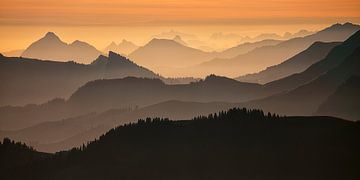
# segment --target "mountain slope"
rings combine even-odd
[[[277,65],[271,66],[262,71],[258,72],[259,73],[250,74],[236,78],[236,80],[243,82],[251,82],[264,84],[272,81],[280,79],[293,74],[299,73],[305,70],[314,63],[319,61],[326,57],[326,56],[333,48],[342,43],[336,42],[325,43],[321,42],[316,42],[305,50],[285,61]]]
[[[354,180],[359,178],[357,165],[360,158],[359,152],[360,146],[357,140],[360,136],[360,124],[329,117],[280,117],[273,115],[266,116],[261,110],[231,109],[229,111],[198,118],[188,121],[171,121],[159,118],[143,120],[113,129],[98,139],[81,148],[56,154],[47,160],[41,162],[35,161],[30,167],[14,167],[7,171],[0,169],[3,179],[143,179],[254,179],[260,180],[311,179],[345,179]]]
[[[167,75],[166,68],[164,67],[172,67],[174,68],[185,67],[197,64],[213,58],[215,54],[213,53],[209,53],[196,49],[185,46],[173,40],[163,39],[152,39],[149,43],[144,46],[139,48],[130,54],[129,57],[137,63],[154,70],[164,75]]]
[[[359,96],[360,88],[360,80],[359,76],[354,76],[349,79],[336,90],[334,94],[330,95],[326,100],[326,101],[321,104],[316,114],[322,115],[324,114],[339,117],[356,120],[360,120],[360,94]]]
[[[168,85],[158,79],[128,77],[121,79],[104,79],[91,81],[82,86],[72,94],[68,100],[55,100],[39,105],[30,105],[22,107],[4,107],[0,108],[0,114],[3,118],[0,120],[1,130],[14,130],[31,126],[44,121],[53,121],[76,116],[93,112],[102,112],[111,109],[119,109],[141,107],[170,100],[192,101],[199,102],[212,102],[216,101],[227,102],[242,102],[262,97],[261,86],[257,84],[243,83],[228,78],[213,76],[209,76],[204,80],[188,84],[184,84]],[[59,86],[60,82],[55,82],[54,88]]]
[[[304,71],[300,73],[294,74],[284,78],[265,84],[264,88],[273,93],[287,91],[294,89],[311,81],[317,78],[321,75],[338,66],[351,54],[360,46],[360,31],[358,31],[341,44],[333,48],[327,55],[324,59],[312,65]]]
[[[109,57],[101,56],[91,65],[78,64],[73,62],[63,62],[45,61],[32,59],[0,56],[0,76],[2,80],[0,96],[0,106],[9,105],[13,105],[33,103],[43,103],[49,100],[57,97],[66,98],[79,87],[87,82],[101,78],[121,78],[129,76],[155,78],[160,78],[159,76],[147,69],[140,67],[129,60],[117,54],[110,52]],[[96,64],[101,61],[102,63]]]
[[[257,84],[243,83],[228,78],[211,75],[206,78],[205,80],[189,84],[168,85],[164,84],[161,80],[157,79],[136,78],[130,77],[122,79],[100,80],[90,82],[79,88],[69,99],[69,103],[75,106],[99,111],[108,109],[109,108],[119,108],[149,105],[169,100],[195,101],[200,102],[222,101],[231,102],[240,102],[259,97],[261,86]]]
[[[232,77],[255,72],[258,72],[265,69],[265,68],[282,62],[291,57],[304,50],[316,41],[327,42],[344,41],[353,34],[360,29],[360,26],[349,23],[343,24],[336,24],[314,34],[303,37],[294,38],[280,43],[276,45],[272,46],[265,46],[254,50],[242,55],[229,59],[215,59],[201,64],[195,67],[193,71],[203,71],[207,70],[220,75],[224,75]]]
[[[101,54],[101,52],[92,46],[87,43],[83,42],[77,40],[70,44],[68,44],[60,40],[61,39],[52,32],[48,32],[44,37],[33,43],[26,49],[24,51],[21,55],[23,57],[33,58],[40,59],[48,60],[67,61],[75,61],[81,63],[89,63]]]
[[[296,115],[313,114],[326,99],[329,96],[334,93],[339,86],[352,76],[360,76],[360,63],[359,59],[360,55],[360,47],[358,47],[353,53],[346,58],[342,63],[315,79],[293,90],[272,96],[264,99],[251,102],[247,103],[246,106],[251,107],[255,107],[262,108],[266,110],[289,115]],[[320,66],[324,68],[326,66]]]
[[[249,52],[257,48],[259,48],[265,46],[270,46],[278,44],[283,41],[279,40],[268,39],[264,40],[263,40],[255,42],[247,42],[236,46],[225,50],[219,53],[218,57],[221,58],[232,58],[241,54],[244,54]]]

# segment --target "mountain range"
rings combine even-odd
[[[170,118],[176,120],[183,120],[192,118],[205,120],[203,115],[236,107],[260,108],[266,112],[244,110],[248,112],[256,112],[253,120],[279,118],[279,116],[270,114],[263,116],[268,111],[290,116],[294,115],[298,116],[309,115],[334,116],[354,121],[359,120],[358,105],[359,96],[357,94],[359,87],[358,80],[360,76],[360,32],[359,30],[342,42],[320,42],[316,41],[304,50],[281,63],[272,66],[261,72],[240,77],[236,80],[216,75],[209,75],[204,80],[192,78],[165,78],[139,65],[125,57],[110,51],[108,56],[100,55],[88,64],[81,64],[73,62],[61,62],[41,60],[18,57],[6,57],[0,54],[0,75],[2,79],[0,97],[0,128],[0,137],[6,137],[25,142],[42,151],[53,152],[79,146],[85,142],[91,141],[115,126],[127,123],[132,123],[141,118],[155,117]],[[316,39],[330,39],[343,38],[359,26],[347,23],[342,25],[338,24],[312,35],[287,41],[267,40],[259,42],[243,44],[223,52],[213,53],[219,55],[223,53],[229,55],[239,53],[266,52],[261,49],[282,49],[287,44],[308,43]],[[152,40],[146,45],[135,51],[144,52],[141,48],[150,49],[156,48],[157,43],[161,50],[167,42],[170,50],[176,52],[179,48],[186,52],[200,52],[182,44],[179,38],[170,40],[162,39]],[[285,117],[282,120],[292,123],[300,121],[314,121],[316,125],[329,127],[329,123],[337,122],[342,127],[353,123],[330,117]],[[226,119],[236,116],[232,112],[242,112],[238,110],[230,112]],[[220,114],[207,117],[211,122]],[[246,123],[240,127],[246,129]],[[154,121],[160,122],[158,118]]]
[[[327,97],[334,93],[339,86],[347,81],[351,76],[359,76],[360,68],[359,60],[360,54],[360,31],[358,31],[343,43],[332,49],[324,59],[314,64],[301,73],[295,74],[264,85],[268,91],[279,91],[279,93],[263,99],[257,100],[244,104],[244,106],[251,107],[261,108],[267,111],[271,111],[283,114],[293,115],[310,114],[315,113],[318,107],[325,101]]]
[[[60,62],[14,57],[10,57],[0,56],[0,75],[2,78],[0,97],[0,106],[9,105],[21,105],[31,103],[42,103],[54,98],[59,97],[63,98],[67,97],[79,87],[89,81],[104,78],[120,78],[129,76],[155,78],[161,78],[160,76],[145,68],[139,66],[132,62],[128,59],[110,51],[108,57],[101,55],[91,64],[88,65],[80,64],[73,62]]]
[[[23,57],[39,59],[47,60],[64,61],[75,61],[81,63],[88,63],[92,61],[102,53],[91,45],[85,42],[77,40],[69,44],[64,42],[56,35],[52,32],[48,32],[44,37],[38,40],[33,43],[27,48],[24,51],[21,55]]]
[[[127,55],[131,53],[139,47],[133,43],[124,39],[121,43],[117,44],[114,42],[113,42],[106,47],[103,51],[104,52],[108,52],[110,51],[118,53],[118,54]]]
[[[359,25],[348,23],[343,24],[335,24],[331,26],[313,34],[303,37],[294,38],[289,40],[284,41],[276,45],[268,46],[264,46],[253,50],[245,54],[242,54],[232,58],[227,59],[221,58],[216,58],[207,62],[202,63],[193,68],[193,72],[211,72],[216,74],[229,76],[231,77],[248,74],[254,72],[263,70],[267,67],[280,63],[302,51],[309,47],[312,44],[317,41],[326,42],[333,42],[344,41],[353,34],[360,29]]]
[[[98,137],[110,129],[114,126],[137,121],[138,119],[150,117],[154,118],[159,117],[165,117],[177,120],[189,119],[196,116],[206,115],[210,113],[229,109],[238,105],[232,103],[223,103],[217,102],[205,103],[177,101],[171,100],[139,108],[131,108],[113,109],[98,113],[87,113],[80,115],[66,118],[65,111],[60,109],[65,109],[61,101],[59,100],[40,106],[26,107],[9,110],[1,109],[1,115],[8,118],[4,112],[17,113],[17,117],[13,115],[12,119],[7,122],[1,124],[9,124],[1,127],[6,128],[18,128],[16,129],[0,131],[0,138],[7,137],[19,141],[25,142],[40,151],[47,152],[54,152],[79,146],[84,142],[90,141]],[[27,116],[21,116],[25,111],[29,112],[33,111],[33,113],[28,113]]]
[[[321,42],[316,42],[310,46],[310,47],[296,55],[281,63],[273,66],[271,66],[262,71],[253,74],[249,74],[235,78],[236,80],[244,82],[250,82],[263,84],[286,77],[293,74],[299,73],[305,70],[310,66],[318,61],[322,60],[334,47],[340,44],[339,42],[331,42],[327,43]]]
[[[18,129],[30,126],[43,121],[52,121],[76,116],[93,112],[102,112],[111,109],[142,107],[170,100],[176,100],[200,102],[222,101],[227,102],[242,102],[258,98],[263,97],[260,90],[261,86],[257,84],[246,83],[242,83],[235,80],[223,77],[219,77],[212,75],[201,81],[188,84],[179,84],[169,85],[158,79],[127,77],[120,79],[101,79],[89,82],[79,88],[71,94],[67,100],[54,100],[38,105],[30,105],[17,107],[7,106],[0,108],[0,113],[3,118],[0,120],[0,124],[3,130],[10,129]],[[46,93],[41,91],[37,93]],[[53,89],[45,89],[49,91]]]
[[[133,60],[137,63],[156,71],[163,75],[172,76],[171,72],[167,72],[167,68],[178,68],[185,67],[198,64],[205,61],[215,57],[216,53],[210,53],[206,52],[186,46],[174,40],[166,39],[158,39],[154,38],[144,46],[140,47],[129,55],[129,58]]]

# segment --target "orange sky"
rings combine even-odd
[[[142,39],[148,38],[154,34],[173,29],[195,34],[209,34],[216,32],[246,33],[252,35],[262,30],[282,33],[286,31],[295,31],[299,29],[305,29],[316,30],[330,24],[348,21],[360,23],[360,0],[250,0],[196,0],[133,0],[129,1],[109,0],[0,0],[0,38],[1,42],[0,51],[24,48],[32,41],[42,36],[48,30],[55,31],[66,40],[82,39],[93,43],[100,49],[109,41],[113,40],[118,41],[123,38],[129,39],[143,44]]]

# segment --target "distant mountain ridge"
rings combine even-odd
[[[303,72],[296,74],[287,77],[264,85],[264,88],[268,91],[272,91],[274,92],[279,91],[279,93],[263,99],[253,101],[243,104],[244,106],[251,107],[262,108],[268,111],[271,111],[283,114],[293,115],[310,114],[315,113],[319,107],[330,95],[334,93],[339,86],[352,76],[360,76],[360,63],[359,59],[360,55],[360,30],[344,42],[331,50],[327,57],[311,66]]]
[[[98,111],[105,110],[109,108],[118,108],[140,106],[140,107],[169,100],[177,100],[201,102],[211,102],[215,101],[228,102],[239,102],[260,97],[260,85],[256,84],[239,82],[228,78],[211,75],[202,81],[181,85],[167,85],[158,79],[138,78],[129,77],[121,79],[98,80],[87,83],[72,94],[68,101],[71,104],[77,107],[87,108],[92,111]]]
[[[168,68],[181,68],[186,67],[200,63],[215,57],[216,53],[212,53],[206,52],[186,46],[174,40],[164,39],[158,39],[154,38],[145,45],[140,47],[128,56],[137,63],[149,68],[163,75],[168,76],[174,76]]]
[[[277,65],[271,66],[260,72],[243,76],[238,77],[234,79],[244,82],[250,82],[263,84],[268,83],[272,81],[280,79],[293,74],[299,73],[303,71],[314,63],[319,61],[326,57],[326,56],[330,51],[332,49],[336,46],[342,43],[338,42],[334,42],[326,43],[320,42],[316,42],[305,50],[285,61]]]
[[[27,127],[43,121],[56,120],[72,117],[93,112],[102,112],[111,109],[120,109],[132,107],[142,107],[171,100],[175,100],[199,102],[242,102],[262,97],[261,86],[257,84],[247,83],[242,83],[232,79],[212,75],[203,80],[187,84],[176,84],[172,85],[166,84],[159,79],[149,78],[126,77],[121,79],[100,79],[89,82],[79,88],[71,94],[67,100],[53,101],[39,105],[19,107],[8,106],[0,108],[0,115],[4,117],[0,122],[1,127],[5,130],[16,129]],[[59,86],[61,81],[58,81],[56,86],[52,84],[55,88]],[[40,90],[41,96],[46,93]],[[51,89],[44,89],[48,91],[55,91]],[[66,86],[59,90],[64,91]],[[24,112],[28,112],[25,117]]]
[[[276,45],[270,46],[264,46],[253,50],[248,53],[240,55],[236,57],[228,59],[221,58],[217,58],[203,63],[194,67],[193,71],[210,71],[215,74],[224,75],[232,77],[238,77],[239,75],[243,75],[263,70],[267,67],[280,63],[302,51],[309,47],[312,44],[317,41],[326,42],[331,42],[344,41],[360,29],[359,25],[348,23],[343,24],[335,24],[318,32],[314,34],[303,37],[294,38],[280,43]]]
[[[77,40],[69,44],[62,41],[56,34],[52,32],[48,32],[44,37],[38,40],[33,43],[27,48],[22,52],[21,56],[23,57],[41,59],[45,60],[68,61],[75,61],[81,63],[88,63],[92,61],[102,53],[94,47],[87,43]]]
[[[221,58],[232,58],[239,55],[247,53],[257,48],[259,48],[263,46],[269,46],[278,44],[283,41],[279,40],[270,39],[266,39],[264,40],[253,42],[247,42],[225,50],[219,53],[218,57]]]
[[[104,52],[108,52],[111,51],[115,52],[119,54],[126,55],[128,55],[138,48],[140,46],[138,46],[131,42],[124,39],[124,40],[121,41],[121,43],[117,44],[114,42],[113,42],[107,46],[104,50]]]

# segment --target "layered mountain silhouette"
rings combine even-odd
[[[148,106],[141,108],[133,108],[113,109],[100,113],[89,113],[69,118],[62,118],[56,115],[62,107],[58,106],[59,109],[40,107],[34,107],[32,108],[38,112],[44,111],[42,117],[47,117],[41,120],[35,113],[33,114],[28,113],[26,117],[14,117],[8,123],[12,124],[12,127],[22,127],[21,129],[15,130],[0,131],[0,138],[7,137],[19,141],[25,142],[38,150],[46,152],[54,152],[79,146],[98,137],[116,125],[132,122],[136,122],[138,119],[150,117],[166,117],[177,120],[189,119],[196,116],[205,115],[210,113],[228,109],[237,105],[233,103],[227,103],[213,102],[209,103],[189,102],[171,100]],[[25,107],[21,112],[19,107],[17,113],[23,113],[26,109]],[[12,112],[16,112],[15,108]],[[63,115],[66,112],[62,111]],[[32,122],[32,126],[31,124],[27,122]],[[27,110],[30,110],[28,106]],[[4,126],[5,128],[10,126]],[[53,112],[54,114],[48,113]]]
[[[205,52],[200,50],[185,46],[182,44],[174,40],[164,39],[158,39],[154,38],[148,43],[142,47],[139,48],[130,54],[129,57],[137,63],[154,70],[162,74],[166,75],[169,73],[166,68],[172,67],[173,68],[185,67],[193,65],[209,60],[214,57],[215,57],[215,53],[211,53]]]
[[[155,78],[161,78],[160,76],[154,73],[149,70],[139,66],[132,62],[128,59],[112,52],[110,52],[108,57],[101,55],[90,65],[78,64],[74,62],[64,62],[46,61],[33,59],[1,56],[0,59],[0,75],[2,79],[0,97],[0,106],[9,105],[18,105],[32,103],[42,103],[47,101],[56,97],[66,98],[79,87],[89,81],[105,78],[121,78],[129,76]]]
[[[343,63],[343,61],[359,47],[360,37],[360,31],[358,31],[340,45],[336,46],[329,52],[325,58],[316,63],[312,65],[304,71],[300,73],[294,74],[284,78],[270,82],[264,85],[267,90],[274,93],[277,92],[289,91],[303,85],[308,83],[316,79],[327,72]]]
[[[62,119],[81,115],[93,112],[102,112],[111,109],[118,109],[140,107],[171,100],[176,100],[200,102],[212,102],[216,101],[227,102],[242,102],[251,100],[257,98],[264,97],[259,84],[242,83],[232,79],[212,75],[201,81],[188,84],[181,84],[169,85],[158,79],[128,77],[121,79],[106,79],[91,81],[82,86],[71,95],[69,99],[65,100],[50,101],[41,105],[30,105],[22,107],[6,107],[0,108],[0,113],[3,118],[0,120],[0,124],[3,130],[10,130],[19,129],[31,126],[44,121],[54,121]]]
[[[66,61],[75,61],[81,63],[88,63],[92,61],[102,53],[94,47],[89,44],[88,43],[76,40],[70,44],[63,42],[56,34],[52,32],[48,32],[44,37],[38,40],[33,43],[27,48],[24,51],[21,55],[23,57],[39,59],[47,60]]]
[[[310,46],[310,47],[289,59],[277,65],[271,66],[262,71],[258,73],[250,74],[243,76],[237,77],[236,79],[243,82],[250,82],[264,84],[276,80],[280,79],[293,74],[299,73],[305,70],[310,66],[326,57],[327,54],[336,46],[340,44],[339,42],[334,42],[326,43],[320,42],[316,42]]]
[[[294,38],[280,43],[276,45],[270,46],[266,46],[259,48],[253,50],[248,53],[233,58],[227,59],[222,58],[215,59],[201,64],[196,67],[193,71],[198,71],[202,72],[207,71],[217,74],[229,76],[238,76],[243,74],[247,74],[263,70],[267,67],[280,63],[302,51],[309,47],[312,44],[317,41],[326,42],[344,41],[353,34],[360,29],[359,25],[348,23],[343,24],[335,24],[318,32],[314,34],[303,37]]]
[[[49,155],[49,158],[45,158],[41,155],[30,149],[20,155],[22,146],[16,146],[8,140],[4,140],[0,147],[2,154],[13,162],[20,162],[1,169],[2,179],[146,179],[171,179],[175,178],[188,179],[273,179],[359,179],[357,165],[360,158],[359,154],[360,146],[357,141],[360,136],[360,124],[329,117],[280,117],[274,114],[265,115],[263,111],[258,110],[234,109],[184,121],[171,121],[165,118],[148,118],[137,122],[114,128],[94,141],[72,150]],[[7,150],[10,145],[14,151]],[[25,159],[30,161],[20,161]]]
[[[260,90],[260,85],[256,84],[239,82],[235,80],[213,75],[209,75],[205,80],[189,84],[173,85],[168,85],[158,79],[137,78],[129,77],[121,79],[116,79],[98,80],[90,82],[81,87],[75,92],[71,96],[67,102],[77,107],[86,108],[93,111],[99,111],[111,108],[122,108],[132,106],[143,106],[170,100],[177,100],[203,102],[219,101],[232,102],[241,102],[261,97]]]
[[[316,114],[319,115],[329,115],[337,117],[345,118],[349,119],[358,120],[360,119],[360,113],[359,109],[360,105],[360,94],[359,96],[360,88],[360,77],[358,76],[353,76],[350,78],[343,84],[331,95],[326,99],[326,101],[321,104]]]
[[[124,39],[121,43],[117,44],[114,42],[113,42],[107,46],[104,50],[104,52],[108,52],[110,51],[115,52],[119,54],[127,55],[131,53],[139,47],[133,43]]]
[[[360,55],[360,31],[359,31],[343,43],[332,50],[326,58],[311,66],[308,69],[301,73],[293,75],[265,85],[269,91],[276,91],[277,87],[281,89],[283,93],[271,96],[261,100],[250,102],[246,105],[250,107],[260,107],[268,111],[278,112],[278,113],[291,115],[310,114],[314,113],[318,108],[327,98],[329,96],[334,93],[339,86],[352,76],[360,76],[360,63],[359,59]],[[288,91],[284,91],[284,89],[288,89]]]
[[[280,40],[266,39],[264,40],[253,42],[247,42],[236,46],[225,50],[221,52],[218,56],[218,57],[225,58],[230,58],[243,54],[247,53],[257,48],[259,48],[265,46],[269,46],[278,44],[283,41]]]

